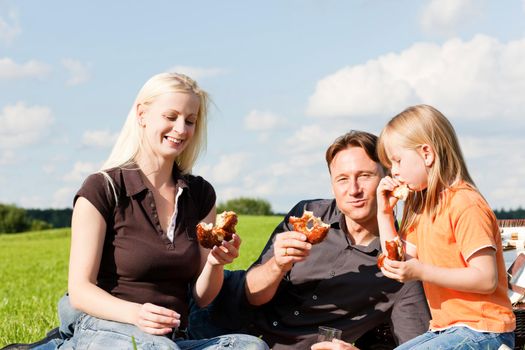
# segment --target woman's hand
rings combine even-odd
[[[311,350],[359,350],[359,349],[351,344],[345,342],[341,340],[335,339],[334,338],[331,342],[325,341],[317,343],[311,346]]]
[[[233,234],[231,241],[223,241],[221,246],[214,246],[210,251],[208,255],[207,261],[210,265],[214,266],[219,265],[225,265],[230,263],[234,261],[239,255],[239,249],[242,241],[238,235]]]
[[[294,263],[305,260],[309,254],[313,244],[306,242],[307,237],[302,233],[294,231],[287,231],[276,235],[274,243],[274,256],[275,262],[280,270],[286,272],[290,270]]]
[[[164,335],[170,333],[174,328],[178,328],[180,325],[180,314],[172,310],[156,305],[150,303],[146,303],[139,306],[135,324],[138,328],[147,333],[157,335]]]
[[[406,261],[397,261],[385,258],[381,270],[386,277],[396,280],[403,283],[408,281],[415,280],[422,280],[423,269],[424,265],[416,258],[412,258]]]
[[[392,195],[392,191],[401,184],[398,180],[389,176],[385,176],[380,182],[377,188],[377,199],[378,213],[388,213],[392,215],[393,209],[398,201],[398,199]]]

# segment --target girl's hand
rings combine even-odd
[[[417,258],[412,258],[406,261],[397,261],[386,258],[384,260],[384,264],[381,270],[386,277],[396,280],[403,283],[408,281],[415,280],[422,280],[423,265]]]
[[[305,241],[307,240],[306,236],[300,232],[292,231],[286,231],[276,235],[274,246],[274,256],[275,262],[281,271],[286,272],[290,270],[294,263],[302,261],[308,256],[313,245]]]
[[[150,334],[159,335],[164,335],[171,332],[174,328],[178,328],[180,325],[180,314],[172,310],[156,305],[150,303],[147,303],[140,305],[137,315],[135,325],[143,331]]]
[[[228,264],[234,261],[239,255],[239,249],[241,244],[241,240],[239,236],[233,233],[232,240],[228,241],[223,241],[221,246],[215,246],[211,249],[207,259],[207,262],[213,266],[216,265],[223,265]]]
[[[380,182],[377,188],[377,198],[378,212],[387,213],[391,214],[398,200],[399,199],[392,195],[392,191],[401,184],[398,180],[389,176],[385,176]]]
[[[312,344],[311,350],[359,350],[359,349],[351,344],[345,342],[341,340],[335,339],[334,338],[331,342],[325,341],[317,343],[313,345]]]

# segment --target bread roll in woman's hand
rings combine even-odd
[[[326,236],[329,230],[330,226],[322,221],[319,217],[315,217],[312,211],[304,211],[302,217],[298,217],[292,216],[289,218],[289,222],[294,228],[294,230],[305,234],[309,243],[314,244],[320,243]]]
[[[210,223],[208,224],[202,222],[198,224],[196,228],[198,241],[204,248],[211,249],[215,246],[220,246],[224,240],[228,241],[232,239],[233,234],[236,233],[235,226],[238,221],[237,214],[232,211],[225,211],[217,216],[216,224],[214,225]]]

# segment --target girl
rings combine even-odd
[[[382,163],[391,169],[391,175],[382,179],[377,189],[378,207],[378,220],[383,251],[385,251],[385,240],[393,240],[397,235],[394,222],[393,209],[398,199],[392,195],[392,191],[401,184],[406,184],[411,191],[405,204],[399,234],[405,246],[407,259],[403,262],[386,259],[382,271],[386,276],[403,282],[416,279],[423,281],[425,292],[432,316],[429,331],[401,345],[396,349],[498,349],[503,343],[513,349],[515,319],[507,293],[507,283],[500,236],[495,216],[470,177],[454,130],[449,121],[436,109],[427,105],[419,105],[408,108],[390,120],[381,133],[377,152]]]
[[[201,177],[190,175],[190,171],[205,142],[208,95],[192,80],[182,74],[164,73],[152,77],[139,92],[115,146],[100,172],[90,175],[75,196],[72,223],[72,236],[68,287],[71,305],[84,313],[75,322],[74,336],[62,345],[61,349],[109,348],[118,349],[132,348],[132,336],[139,349],[244,349],[250,347],[256,349],[267,349],[266,344],[253,336],[235,335],[199,340],[186,340],[184,331],[187,325],[189,290],[198,305],[205,306],[215,298],[223,284],[223,266],[237,257],[240,241],[238,236],[210,250],[200,247],[196,239],[196,225],[201,221],[213,223],[216,215],[215,202],[216,197],[213,187]]]

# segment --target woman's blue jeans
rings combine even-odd
[[[223,349],[234,350],[250,349],[257,350],[267,350],[268,346],[260,339],[249,335],[239,334],[226,335],[209,339],[193,340],[187,340],[183,338],[177,338],[173,340],[165,336],[159,336],[153,335],[143,332],[137,327],[133,325],[100,319],[83,313],[76,323],[73,337],[66,340],[57,348],[60,349],[133,349],[133,339],[139,350],[202,350],[206,349],[215,350]]]
[[[479,332],[466,327],[454,327],[441,331],[429,331],[397,347],[396,350],[476,350],[488,350],[497,349],[504,344],[511,349],[514,349],[515,337],[513,332],[505,333],[497,333]]]

